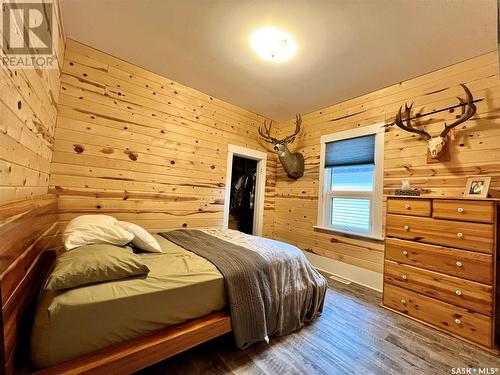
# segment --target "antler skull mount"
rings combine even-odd
[[[413,103],[409,106],[405,105],[404,118],[402,112],[402,108],[401,106],[396,116],[394,124],[403,130],[421,135],[428,143],[428,147],[429,153],[432,159],[438,158],[448,140],[448,137],[451,130],[460,124],[470,119],[475,114],[477,109],[474,103],[473,97],[470,91],[465,84],[461,84],[466,94],[466,100],[459,97],[457,97],[460,103],[462,114],[451,124],[444,124],[444,128],[438,136],[433,136],[424,130],[414,128],[411,124],[411,112]]]
[[[264,123],[264,129],[259,127],[258,131],[263,140],[274,145],[274,151],[276,152],[281,163],[288,176],[293,179],[297,179],[303,176],[304,172],[304,156],[300,153],[291,153],[286,145],[293,143],[300,131],[302,122],[300,114],[297,113],[295,125],[296,125],[295,130],[292,134],[282,139],[278,139],[269,135],[271,134],[272,120],[268,127],[265,120]]]

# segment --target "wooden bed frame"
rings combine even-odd
[[[48,195],[33,199],[10,203],[0,207],[0,292],[1,304],[0,325],[2,329],[0,340],[0,375],[28,374],[33,372],[29,365],[29,342],[35,304],[42,283],[47,272],[55,258],[55,251],[49,250],[59,245],[60,241],[57,229],[57,197]],[[36,371],[36,374],[115,374],[131,373],[163,360],[176,354],[231,331],[231,322],[229,314],[225,311],[218,311],[203,317],[157,331],[147,336],[127,341],[83,356],[56,366]]]

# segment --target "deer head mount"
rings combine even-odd
[[[438,158],[448,140],[448,136],[451,130],[460,124],[470,119],[476,112],[476,108],[473,97],[469,89],[464,84],[460,84],[466,93],[467,100],[457,97],[460,103],[462,114],[452,123],[448,125],[445,122],[443,131],[437,136],[433,136],[424,130],[414,128],[411,124],[411,111],[413,103],[409,106],[405,105],[404,120],[401,106],[398,112],[394,124],[403,130],[421,135],[428,143],[428,148],[430,156],[433,159]]]
[[[259,133],[263,139],[265,141],[274,145],[274,149],[277,154],[282,165],[288,176],[293,179],[297,179],[303,176],[304,172],[304,156],[300,153],[291,153],[288,149],[287,144],[293,143],[301,128],[301,122],[302,124],[301,116],[297,114],[295,123],[296,127],[294,133],[280,140],[270,135],[271,134],[272,120],[268,127],[265,120],[264,123],[264,129],[259,126]]]

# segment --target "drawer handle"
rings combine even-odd
[[[462,234],[464,233],[458,232],[457,235],[458,238],[463,238],[464,235]]]
[[[458,290],[455,292],[457,296],[461,296],[462,294],[463,293],[459,290]]]
[[[457,212],[460,213],[464,213],[464,208],[460,207],[458,209],[457,207]]]
[[[405,225],[404,228],[405,231],[409,231],[409,229],[410,229],[408,225]]]
[[[462,267],[463,265],[464,264],[460,261],[457,261],[456,264],[458,267]]]
[[[405,209],[410,210],[411,208],[412,207],[408,204],[406,204],[405,207]]]
[[[407,276],[406,275],[402,275],[401,277],[403,280],[407,280]]]
[[[401,302],[402,304],[406,304],[406,300],[402,299]]]
[[[457,324],[461,324],[461,321],[459,319],[455,319],[455,323]]]
[[[404,250],[403,249],[402,253],[404,256],[408,256],[408,251]]]

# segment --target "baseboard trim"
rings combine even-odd
[[[346,285],[349,285],[353,283],[349,280],[339,276],[329,273],[329,278],[335,281],[337,281]],[[323,272],[325,272],[324,270]]]
[[[383,274],[341,262],[314,254],[305,253],[307,257],[313,266],[320,271],[333,276],[345,279],[359,285],[381,292],[383,288]]]
[[[382,289],[380,289],[373,285],[371,285],[364,283],[351,279],[349,279],[345,277],[317,267],[315,267],[318,271],[331,275],[337,278],[341,278],[358,285],[360,285],[379,292],[382,292]]]

